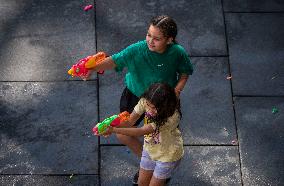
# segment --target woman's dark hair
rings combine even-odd
[[[150,25],[152,25],[159,28],[160,30],[166,38],[170,38],[171,37],[173,38],[173,42],[176,43],[176,41],[175,39],[177,35],[177,25],[173,19],[166,15],[162,15],[160,16],[155,17],[150,21]]]
[[[156,116],[149,118],[150,120],[151,121],[156,123],[157,127],[158,128],[164,124],[167,120],[168,118],[174,114],[176,110],[178,110],[181,116],[180,104],[179,100],[176,95],[175,92],[174,88],[165,83],[156,83],[151,85],[147,91],[140,98],[144,98],[152,104],[154,105],[157,110],[157,112]]]

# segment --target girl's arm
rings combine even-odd
[[[137,114],[134,110],[130,115],[129,119],[128,120],[128,121],[122,123],[118,126],[116,127],[132,127],[141,116],[142,115]]]
[[[128,120],[128,121],[123,122],[119,124],[116,128],[120,128],[124,129],[128,128],[135,129],[139,129],[137,128],[133,128],[133,126],[136,122],[141,116],[142,115],[137,114],[134,110],[130,115],[129,119]],[[107,137],[111,135],[114,131],[113,132],[114,128],[115,127],[109,126],[107,130],[103,133],[100,135],[104,135],[102,136]]]
[[[184,88],[187,81],[189,77],[189,75],[185,74],[181,74],[179,77],[179,79],[177,84],[175,88],[176,96],[177,94],[178,98],[181,92]]]
[[[112,59],[111,57],[108,57],[100,63],[96,65],[94,69],[92,70],[96,71],[109,70],[110,70],[116,67],[116,65]]]
[[[123,134],[124,135],[136,137],[146,135],[144,134],[149,134],[154,132],[154,130],[152,126],[148,124],[140,128],[119,128],[111,127],[109,128],[110,132],[119,134]]]

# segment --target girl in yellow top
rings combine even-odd
[[[144,135],[144,142],[142,155],[140,165],[138,184],[141,185],[165,185],[166,179],[170,178],[175,169],[179,165],[180,161],[184,154],[182,137],[178,127],[181,116],[180,105],[174,89],[167,84],[161,83],[155,83],[149,87],[149,88],[141,97],[138,103],[131,114],[128,122],[123,124],[124,128],[119,128],[109,127],[107,131],[104,135],[106,136],[112,133],[121,134],[135,137]],[[135,123],[145,112],[144,126],[140,128],[136,128],[132,127]]]

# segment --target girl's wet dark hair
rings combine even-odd
[[[173,42],[176,43],[176,41],[175,39],[177,35],[177,25],[175,21],[173,19],[166,15],[162,15],[160,16],[155,17],[150,21],[150,25],[152,25],[159,28],[162,33],[163,33],[166,38],[170,38],[171,37],[173,38]]]
[[[151,85],[147,91],[140,98],[144,98],[152,104],[154,105],[157,110],[157,115],[151,118],[149,118],[151,121],[156,123],[157,127],[158,128],[164,124],[167,120],[168,118],[174,114],[177,109],[181,116],[180,104],[179,100],[176,95],[175,92],[174,88],[173,88],[166,83],[156,83]]]

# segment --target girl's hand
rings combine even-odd
[[[102,133],[103,136],[107,138],[108,137],[113,133],[113,127],[111,126],[109,126],[104,133]]]

